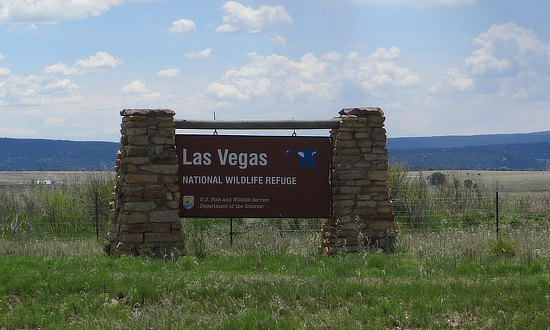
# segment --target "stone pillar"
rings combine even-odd
[[[333,153],[331,178],[332,184],[332,209],[333,217],[326,220],[322,227],[321,250],[326,254],[333,254],[338,251],[349,252],[355,252],[364,247],[371,246],[378,247],[385,250],[392,250],[395,240],[395,230],[393,209],[389,198],[387,181],[388,157],[386,146],[386,132],[384,128],[385,115],[380,108],[353,108],[340,111],[340,127],[331,131],[333,143]]]
[[[179,199],[180,195],[177,175],[178,165],[175,143],[174,111],[163,109],[126,109],[121,111],[122,120],[121,139],[121,147],[117,157],[116,168],[117,176],[111,211],[111,221],[109,235],[111,255],[118,256],[127,255],[166,258],[176,257],[185,253],[184,242],[179,215]]]

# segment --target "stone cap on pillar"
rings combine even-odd
[[[342,109],[339,113],[340,116],[347,115],[353,115],[359,117],[366,117],[370,115],[373,115],[383,117],[384,113],[381,108],[377,107],[355,107],[357,108],[352,108]]]
[[[161,116],[162,117],[172,117],[176,114],[174,110],[166,109],[123,109],[120,113],[121,116],[140,116],[157,117]]]

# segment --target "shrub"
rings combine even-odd
[[[402,199],[407,193],[410,188],[410,184],[408,176],[408,172],[405,166],[401,164],[397,163],[390,163],[388,167],[388,187],[390,199],[394,200],[397,199]]]
[[[511,228],[516,229],[520,228],[522,226],[523,222],[522,218],[520,216],[514,215],[515,216],[511,216],[509,220],[510,226]]]
[[[487,211],[483,212],[477,211],[471,211],[462,215],[462,223],[463,227],[476,227],[483,223],[487,224],[488,223],[494,218],[494,214]]]
[[[446,175],[440,172],[434,172],[429,178],[430,185],[435,186],[440,186],[445,184],[446,182]]]
[[[506,239],[502,237],[498,237],[496,240],[491,243],[491,252],[496,256],[512,257],[516,255],[517,253],[517,246],[516,242],[510,239]]]
[[[463,182],[464,185],[466,189],[476,189],[478,188],[478,184],[472,180],[470,179],[465,179]]]

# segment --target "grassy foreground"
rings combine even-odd
[[[13,192],[7,188],[0,192],[0,329],[40,328],[51,329],[68,328],[163,329],[178,328],[269,329],[324,328],[347,329],[425,328],[474,329],[482,328],[541,329],[550,328],[550,219],[550,195],[543,188],[534,195],[515,194],[501,203],[501,241],[495,241],[493,193],[481,179],[449,175],[448,184],[436,187],[428,186],[425,180],[408,180],[406,171],[396,171],[390,185],[395,202],[399,232],[396,253],[386,254],[367,250],[351,255],[342,253],[332,257],[316,254],[319,241],[318,224],[307,220],[301,222],[282,220],[235,220],[236,234],[233,245],[229,244],[227,219],[187,219],[183,222],[188,255],[172,262],[138,258],[112,258],[105,256],[93,230],[93,196],[108,196],[113,186],[109,179],[97,178],[82,186],[34,187]],[[543,181],[539,176],[528,182]],[[505,179],[498,179],[503,188]],[[517,185],[510,179],[508,186]]]
[[[0,328],[126,328],[130,329],[209,328],[237,329],[246,328],[370,328],[526,328],[541,329],[550,327],[550,261],[545,257],[518,255],[511,257],[488,253],[479,254],[463,253],[435,256],[428,253],[418,254],[409,249],[392,254],[365,251],[358,254],[327,257],[313,252],[296,254],[253,249],[246,252],[225,251],[207,254],[204,258],[188,256],[172,261],[162,261],[138,258],[112,258],[101,255],[52,257],[36,257],[7,254],[0,256]]]

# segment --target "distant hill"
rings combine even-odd
[[[421,137],[388,138],[388,150],[399,149],[434,148],[454,148],[474,146],[499,145],[504,144],[518,144],[527,143],[550,142],[550,131],[541,131],[543,132],[526,133],[504,134],[475,135],[469,136],[443,136]]]
[[[114,169],[117,151],[119,150],[119,144],[111,142],[50,140],[40,139],[22,139],[0,138],[0,170],[4,171],[47,170],[95,170]]]
[[[550,130],[541,132],[510,134],[477,135],[469,136],[442,136],[426,137],[392,138],[388,139],[389,158],[391,162],[397,162],[405,164],[412,169],[466,169],[509,170],[550,170]]]
[[[464,169],[487,170],[550,170],[550,142],[503,144],[494,145],[474,146],[454,148],[438,148],[394,149],[389,149],[389,156],[390,162],[395,162],[404,164],[410,169]]]
[[[480,169],[519,170],[550,170],[550,131],[532,133],[454,136],[388,138],[389,161],[406,164],[410,169]],[[114,168],[119,144],[111,142],[78,141],[0,138],[0,171],[47,170],[110,170]]]

